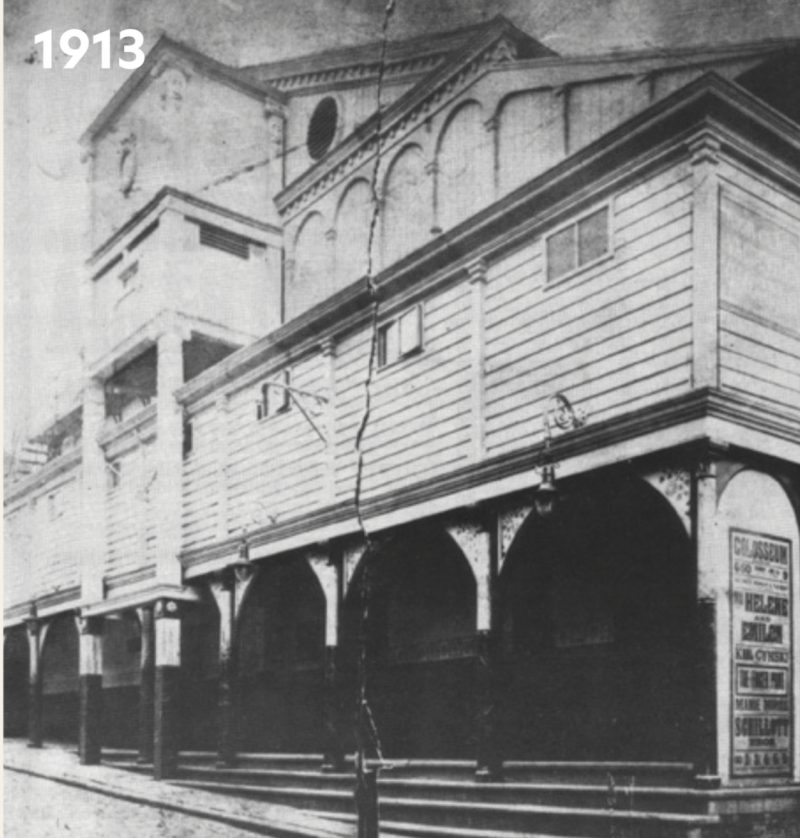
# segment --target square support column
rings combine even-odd
[[[717,554],[715,536],[715,522],[717,498],[717,464],[710,459],[699,461],[696,465],[693,482],[693,543],[696,559],[696,617],[697,621],[696,644],[696,703],[695,774],[697,786],[714,787],[720,785],[719,766],[717,694],[718,646],[718,607],[717,598],[726,588],[723,569],[717,566]]]
[[[325,599],[325,634],[323,700],[323,770],[332,771],[342,771],[345,762],[343,725],[342,688],[340,681],[339,646],[340,621],[343,594],[342,563],[340,555],[311,554],[306,557],[320,583]]]
[[[42,715],[42,682],[40,660],[45,632],[39,620],[31,619],[26,622],[26,629],[29,649],[28,694],[28,746],[34,748],[42,748],[43,738]]]
[[[80,698],[79,715],[79,760],[82,765],[99,764],[101,757],[102,725],[102,640],[103,622],[102,618],[79,618],[79,694]]]
[[[141,647],[140,654],[139,737],[138,757],[137,761],[142,764],[153,763],[154,729],[155,652],[154,609],[153,605],[147,605],[139,609]]]
[[[157,405],[155,454],[158,470],[158,477],[156,483],[156,560],[158,581],[169,584],[182,584],[182,570],[179,559],[181,544],[181,530],[180,501],[182,490],[183,412],[173,393],[183,384],[183,341],[185,336],[177,325],[173,324],[157,338]]]
[[[232,568],[226,568],[209,585],[219,611],[219,669],[218,692],[218,750],[217,763],[221,766],[231,766],[235,764],[238,752],[237,709],[238,690],[234,641],[235,619],[235,591],[236,579]]]
[[[463,521],[446,526],[448,534],[459,547],[472,568],[476,582],[476,652],[474,676],[476,719],[475,739],[477,744],[476,753],[476,780],[487,782],[499,780],[502,776],[502,755],[499,748],[498,723],[498,711],[500,656],[497,586],[500,540],[498,515],[487,511],[472,521]]]
[[[180,719],[181,616],[178,603],[171,600],[159,600],[156,604],[154,613],[155,643],[154,737],[154,778],[158,780],[174,777],[177,771]]]

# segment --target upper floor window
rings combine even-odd
[[[414,354],[422,350],[423,317],[421,305],[417,305],[395,318],[380,325],[378,333],[378,366],[383,367]]]
[[[547,281],[552,282],[562,278],[600,259],[610,253],[611,246],[609,224],[609,207],[604,206],[551,234],[546,239]]]
[[[187,419],[183,421],[182,450],[182,454],[184,459],[188,457],[192,452],[194,442],[193,437],[193,425],[191,420]]]
[[[122,477],[122,463],[118,460],[106,462],[107,487],[112,490],[117,488],[120,486]]]
[[[257,405],[257,418],[261,419],[281,413],[287,412],[291,406],[291,370],[287,369],[271,381],[265,382],[261,387],[261,398]]]
[[[228,230],[203,222],[199,222],[199,239],[201,245],[220,250],[243,259],[249,259],[251,244],[261,245],[246,237]]]

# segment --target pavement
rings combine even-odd
[[[357,833],[355,824],[332,820],[310,812],[280,805],[227,796],[157,781],[144,775],[102,765],[80,766],[76,752],[64,746],[48,745],[40,749],[28,748],[25,742],[5,739],[3,750],[5,781],[18,788],[25,777],[48,781],[136,805],[141,820],[141,807],[151,807],[158,812],[158,831],[153,827],[138,831],[138,835],[182,835],[235,836],[243,831],[280,838],[352,838]],[[83,838],[110,834],[101,825],[104,809],[102,802],[91,807],[93,818],[98,818],[97,831],[86,832],[86,824],[70,827],[67,819],[77,817],[76,807],[69,799],[56,805],[58,794],[48,793],[49,784],[31,783],[38,787],[34,797],[39,798],[36,805],[16,811],[17,819],[24,818],[29,822],[31,817],[48,809],[59,809],[58,829],[52,826],[33,832],[26,828],[25,834],[48,835],[78,834]],[[175,814],[211,823],[203,831],[173,818]],[[113,814],[115,822],[132,822],[116,808]],[[234,831],[219,831],[214,824],[235,828]],[[122,838],[125,833],[116,829],[110,833]],[[6,828],[5,835],[10,838],[15,834]],[[15,813],[6,812],[5,821],[9,824],[9,815]],[[78,795],[75,800],[85,800],[86,796]]]

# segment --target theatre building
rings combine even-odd
[[[502,17],[468,29],[236,68],[163,37],[86,130],[82,148],[93,201],[84,293],[85,386],[71,409],[32,435],[5,487],[5,735],[76,743],[83,763],[107,762],[210,788],[352,817],[353,753],[357,747],[379,766],[380,819],[386,829],[407,835],[800,836],[800,601],[800,96],[800,44],[790,41],[575,57],[559,55]]]

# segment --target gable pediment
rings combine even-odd
[[[475,35],[404,94],[387,107],[380,115],[376,113],[354,131],[318,163],[307,170],[276,197],[276,205],[282,213],[303,199],[310,190],[325,189],[326,185],[346,175],[347,171],[361,164],[375,153],[376,133],[380,129],[382,143],[391,142],[398,134],[409,130],[426,119],[429,112],[442,98],[454,96],[473,82],[480,73],[493,67],[518,60],[556,56],[553,51],[519,29],[505,17],[499,16],[476,31]]]
[[[113,127],[118,120],[130,109],[143,93],[156,85],[160,86],[159,96],[164,103],[165,110],[179,108],[181,101],[181,89],[192,76],[205,78],[235,91],[241,95],[281,107],[285,101],[285,95],[268,84],[256,81],[251,77],[163,35],[148,54],[142,66],[135,70],[86,130],[81,138],[83,144],[92,143]]]

